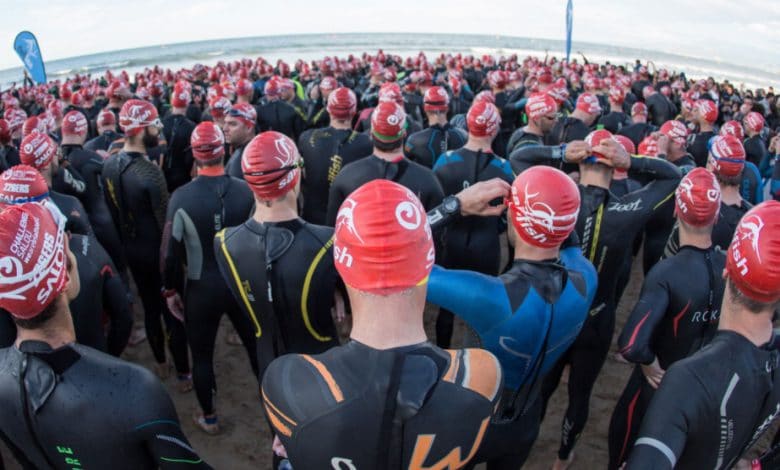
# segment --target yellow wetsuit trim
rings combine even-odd
[[[233,260],[228,251],[224,242],[224,234],[225,230],[224,229],[219,232],[216,235],[220,242],[221,248],[230,268],[232,276],[247,310],[256,328],[256,337],[262,337],[262,332],[260,324],[248,298],[246,291],[234,264]]]
[[[333,239],[331,238],[319,251],[311,263],[306,274],[304,281],[301,298],[301,310],[304,323],[309,333],[317,340],[323,342],[327,342],[332,340],[331,337],[319,335],[312,325],[308,311],[308,300],[312,279],[315,271],[321,260],[333,244]]]

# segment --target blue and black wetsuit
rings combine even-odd
[[[411,134],[407,139],[404,146],[404,152],[407,158],[429,168],[433,168],[439,156],[445,153],[449,150],[455,150],[459,149],[466,143],[468,136],[462,129],[454,128],[448,123],[444,125],[434,125],[415,133]]]
[[[578,335],[596,291],[597,277],[592,265],[583,255],[578,245],[561,250],[560,259],[538,262],[516,259],[508,271],[497,278],[467,271],[449,270],[436,266],[430,276],[427,301],[448,309],[464,320],[476,335],[477,345],[495,354],[501,364],[505,377],[502,403],[474,462],[488,461],[488,469],[520,468],[538,434],[541,421],[542,401],[540,395],[542,379],[565,353]]]

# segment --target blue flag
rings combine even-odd
[[[23,63],[25,68],[34,82],[38,84],[47,82],[45,69],[40,49],[36,38],[30,31],[22,31],[16,37],[14,41],[14,49],[19,56]]]
[[[571,50],[572,33],[573,23],[573,7],[572,0],[568,0],[566,15],[566,27],[567,31],[566,42],[566,61],[569,62]]]

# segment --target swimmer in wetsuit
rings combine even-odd
[[[558,104],[548,93],[537,93],[530,96],[525,102],[525,111],[528,121],[527,125],[516,130],[512,134],[507,145],[507,151],[506,155],[508,159],[512,152],[520,148],[531,145],[543,145],[545,137],[551,130],[555,122],[558,109]]]
[[[305,168],[301,184],[303,199],[302,218],[308,222],[320,225],[325,224],[327,212],[329,190],[336,177],[345,166],[371,154],[373,149],[370,138],[364,134],[352,130],[351,123],[356,111],[357,100],[353,91],[343,87],[330,92],[327,103],[327,110],[330,117],[330,126],[308,130],[301,135],[298,146]]]
[[[223,277],[243,311],[251,319],[257,341],[257,354],[260,378],[272,359],[286,353],[318,354],[338,344],[336,333],[331,314],[338,277],[333,265],[331,228],[310,224],[299,218],[296,203],[301,172],[299,155],[292,140],[278,132],[268,131],[256,136],[246,148],[242,159],[245,178],[254,195],[256,207],[254,215],[242,224],[219,231],[214,241],[216,260]]]
[[[528,147],[519,149],[511,156],[513,168],[518,174],[534,164],[558,165],[579,162],[581,203],[576,230],[581,242],[583,254],[596,266],[599,278],[597,292],[582,330],[572,346],[546,377],[542,392],[545,403],[557,387],[563,368],[567,363],[571,366],[568,387],[569,404],[564,419],[557,465],[563,469],[571,460],[571,452],[587,420],[591,392],[608,352],[612,339],[615,321],[617,285],[625,257],[630,256],[634,240],[654,213],[655,208],[661,202],[672,197],[681,177],[679,170],[672,164],[663,160],[630,156],[618,142],[612,139],[608,131],[599,130],[589,136],[590,142],[572,142],[561,152],[561,147]],[[614,168],[626,168],[630,177],[650,182],[638,191],[618,197],[608,191]],[[597,145],[601,148],[599,156],[592,153],[592,147]]]
[[[225,172],[230,176],[243,179],[243,173],[241,169],[241,157],[245,147],[252,139],[255,135],[257,116],[256,110],[252,105],[245,103],[240,103],[233,106],[227,111],[223,128],[226,140],[233,150],[231,155],[225,164]]]
[[[222,315],[226,313],[236,330],[247,352],[253,371],[257,377],[256,347],[249,318],[242,312],[221,275],[213,250],[214,235],[225,227],[239,224],[251,215],[253,207],[252,194],[244,181],[225,175],[222,163],[225,151],[223,133],[213,122],[202,122],[191,133],[190,144],[199,174],[193,181],[178,188],[172,195],[168,207],[161,251],[164,261],[163,279],[164,295],[169,309],[179,320],[183,320],[193,360],[193,384],[202,412],[194,416],[195,423],[208,434],[217,434],[219,429],[214,398],[217,388],[214,373],[213,358],[217,333]],[[181,281],[184,276],[187,280],[182,290]],[[186,264],[186,277],[183,272]]]
[[[447,114],[449,107],[449,96],[443,87],[435,86],[427,90],[424,97],[423,108],[427,117],[428,127],[409,136],[404,145],[404,153],[407,158],[429,168],[433,167],[439,156],[450,150],[456,150],[460,148],[466,143],[467,135],[463,130],[452,127],[447,120]]]
[[[721,274],[725,265],[725,257],[712,243],[712,233],[720,208],[720,188],[713,174],[702,168],[696,168],[684,177],[677,189],[675,212],[684,243],[678,254],[655,265],[645,278],[641,293],[618,340],[618,347],[623,357],[636,366],[613,412],[609,429],[609,469],[618,469],[625,461],[637,437],[642,420],[663,374],[673,363],[694,353],[709,342],[715,334],[724,285]]]
[[[626,469],[695,469],[702,468],[729,469],[759,439],[780,413],[780,356],[774,344],[772,321],[780,300],[780,204],[770,200],[751,209],[741,220],[726,256],[725,289],[717,333],[711,343],[690,357],[676,362],[665,374],[647,412],[626,465]]]
[[[75,335],[68,304],[80,290],[76,259],[65,244],[64,221],[44,204],[28,203],[5,209],[0,215],[0,258],[11,260],[18,268],[17,277],[0,285],[0,307],[10,313],[19,329],[15,345],[0,351],[0,436],[22,468],[115,468],[120,469],[157,468],[210,468],[190,446],[180,427],[173,403],[158,380],[145,369],[75,343]],[[26,239],[28,244],[12,250],[13,239]]]
[[[538,434],[541,421],[541,406],[540,387],[542,379],[575,340],[585,319],[596,290],[596,271],[576,244],[561,249],[561,245],[574,229],[579,208],[579,192],[573,181],[560,171],[547,167],[535,167],[527,170],[513,182],[509,214],[512,223],[511,236],[515,243],[514,261],[509,270],[497,278],[466,271],[448,270],[435,266],[430,277],[427,301],[446,307],[462,318],[477,335],[478,345],[497,355],[505,375],[505,386],[501,405],[473,462],[488,461],[487,469],[516,469],[522,466]],[[542,207],[547,208],[554,217],[549,220],[547,212],[539,212]]]
[[[294,468],[322,468],[333,465],[349,468],[462,468],[473,457],[483,439],[502,384],[501,369],[494,355],[480,349],[442,350],[428,343],[423,327],[422,314],[425,303],[426,280],[434,262],[433,238],[421,203],[411,191],[396,183],[380,179],[366,184],[348,196],[338,213],[334,239],[334,261],[348,289],[354,320],[350,343],[318,355],[287,354],[272,362],[265,376],[262,389],[264,410],[282,446],[276,446],[277,453],[288,458]],[[453,410],[457,410],[457,420],[453,420]]]
[[[119,123],[126,135],[123,151],[108,158],[104,165],[102,177],[108,203],[112,218],[121,236],[128,264],[138,289],[144,311],[144,321],[148,340],[156,361],[158,374],[163,378],[167,377],[169,368],[167,364],[165,350],[166,336],[169,337],[168,345],[174,361],[182,392],[191,387],[190,370],[184,326],[172,316],[164,304],[161,292],[163,286],[160,271],[160,249],[167,205],[169,197],[162,171],[146,157],[146,148],[156,146],[161,126],[156,110],[151,103],[139,100],[129,100],[121,109]],[[164,331],[162,321],[166,324]]]
[[[91,151],[97,152],[101,151],[107,153],[112,143],[123,136],[117,132],[116,115],[106,108],[99,112],[96,119],[96,123],[99,136],[92,139],[84,143],[84,148]]]

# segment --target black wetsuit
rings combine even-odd
[[[470,270],[494,276],[498,274],[501,253],[500,236],[506,229],[506,221],[497,216],[485,217],[470,216],[460,218],[448,226],[444,246],[445,252],[443,265],[448,268]],[[443,189],[445,195],[453,195],[478,182],[500,177],[510,185],[515,178],[508,161],[493,154],[461,148],[444,153],[437,159],[433,170]],[[437,347],[449,348],[454,326],[452,311],[441,309],[436,321],[436,337]]]
[[[707,163],[709,153],[708,144],[711,138],[717,135],[714,131],[703,131],[696,134],[689,141],[687,148],[688,153],[692,156],[697,167],[705,167]]]
[[[760,135],[755,135],[755,136],[746,138],[744,142],[744,146],[746,154],[746,161],[750,162],[758,167],[768,152],[765,142],[762,140]]]
[[[80,201],[75,197],[50,190],[49,195],[51,200],[65,216],[66,220],[65,230],[77,234],[95,236],[87,213]]]
[[[621,128],[618,134],[628,137],[634,144],[637,149],[642,141],[649,135],[657,130],[657,127],[647,123],[635,123]]]
[[[648,111],[648,121],[656,126],[660,127],[665,122],[673,119],[677,115],[677,111],[673,104],[663,95],[659,93],[654,93],[645,100]]]
[[[735,332],[720,330],[708,345],[691,357],[678,361],[667,371],[659,388],[655,393],[628,460],[627,469],[698,469],[703,468],[730,469],[742,454],[763,434],[780,412],[780,379],[778,351],[772,346],[757,347],[746,338]]]
[[[241,164],[242,157],[244,149],[249,142],[235,149],[227,161],[225,165],[225,173],[230,176],[240,179],[244,180],[243,170]]]
[[[170,114],[162,120],[163,126],[162,132],[167,143],[162,166],[169,192],[173,193],[177,188],[191,181],[191,171],[194,162],[190,143],[190,138],[196,124],[184,115]]]
[[[675,221],[674,216],[674,210],[675,204],[673,194],[667,200],[659,201],[658,206],[654,212],[652,217],[645,227],[644,234],[643,259],[643,268],[645,275],[663,256],[665,247],[668,241],[673,229]],[[686,174],[695,167],[695,163],[692,157],[687,154],[672,163],[681,170],[682,175]],[[661,154],[657,157],[665,160],[665,155]]]
[[[577,140],[584,140],[592,130],[581,120],[570,116],[566,116],[557,121],[550,132],[545,137],[545,143],[548,145],[557,145],[570,142]]]
[[[638,302],[634,307],[618,340],[619,351],[628,361],[637,364],[613,412],[609,429],[610,469],[617,469],[627,459],[655,390],[647,381],[639,364],[649,365],[657,358],[661,369],[666,370],[675,362],[691,355],[708,343],[716,332],[724,285],[721,273],[725,265],[725,256],[713,248],[707,250],[685,245],[677,255],[659,262],[646,276]]]
[[[52,183],[51,188],[55,191],[75,197],[84,202],[87,190],[87,187],[83,177],[65,159],[52,176]]]
[[[20,156],[17,148],[11,145],[6,146],[0,146],[0,153],[2,153],[4,161],[7,166],[6,169],[21,164]]]
[[[486,351],[478,349],[444,351],[427,343],[383,350],[378,350],[352,340],[347,344],[316,356],[286,355],[271,363],[263,382],[262,393],[266,416],[283,444],[294,468],[307,469],[332,468],[353,469],[383,469],[462,468],[475,454],[483,439],[501,387],[501,372],[496,358]]]
[[[239,335],[250,359],[253,370],[257,375],[255,343],[249,318],[241,312],[221,274],[214,255],[213,242],[215,234],[226,226],[239,224],[252,214],[254,200],[251,191],[245,182],[225,175],[217,176],[206,176],[200,175],[174,192],[168,205],[165,229],[161,251],[164,256],[163,284],[166,289],[175,289],[180,292],[184,305],[185,328],[193,360],[193,383],[200,406],[207,415],[215,413],[213,399],[216,392],[213,361],[216,338],[223,312],[227,314]],[[186,287],[181,291],[182,271],[186,263]]]
[[[507,157],[508,159],[512,152],[520,148],[531,145],[544,145],[544,137],[526,131],[524,127],[522,127],[514,131],[511,136],[507,145]]]
[[[166,361],[165,346],[166,338],[161,321],[162,316],[170,336],[168,344],[179,374],[189,374],[187,348],[184,326],[169,313],[161,295],[162,282],[160,270],[160,250],[167,206],[169,197],[162,171],[142,153],[122,151],[106,160],[103,171],[103,183],[109,208],[122,240],[129,267],[135,281],[144,309],[144,320],[147,337],[157,362],[161,364]]]
[[[725,253],[730,245],[737,226],[743,215],[753,207],[752,205],[743,200],[739,206],[728,205],[721,202],[718,219],[713,228],[712,235],[712,241],[714,246],[720,251]],[[675,255],[679,250],[679,229],[676,223],[664,250],[664,257],[669,257]]]
[[[634,246],[632,256],[627,256],[624,260],[624,265],[618,277],[616,292],[616,300],[618,304],[630,280],[631,270],[634,258],[641,248],[642,237],[638,236],[634,242]],[[641,183],[629,177],[621,179],[612,179],[610,186],[610,192],[618,197],[622,197],[629,193],[641,189]]]
[[[343,167],[372,153],[373,149],[369,136],[349,129],[335,129],[331,127],[308,130],[302,134],[298,144],[298,148],[305,165],[304,176],[301,185],[303,204],[302,219],[314,224],[324,224],[326,220],[328,201],[330,186]]]
[[[77,261],[81,289],[78,296],[69,303],[71,311],[78,343],[82,344],[118,357],[126,346],[131,332],[133,320],[126,288],[118,274],[109,256],[99,243],[95,243],[94,238],[81,235],[72,234],[70,240],[70,249]],[[106,335],[104,325],[107,320],[110,326]]]
[[[622,129],[632,124],[630,117],[622,111],[616,112],[611,110],[610,112],[602,116],[598,119],[597,124],[602,125],[604,129],[608,130],[613,134],[619,134]]]
[[[84,144],[84,148],[88,150],[95,151],[102,150],[107,151],[113,142],[123,137],[122,135],[114,131],[109,130],[97,137],[88,141]]]
[[[58,468],[68,470],[98,468],[124,469],[157,468],[169,469],[192,468],[210,468],[191,448],[181,429],[173,403],[161,383],[146,369],[78,344],[72,344],[53,350],[45,342],[25,341],[19,347],[0,349],[0,436],[9,447],[19,463],[26,469]]]
[[[328,127],[330,124],[330,116],[324,103],[322,97],[319,99],[310,101],[307,107],[307,120],[309,128],[319,128]]]
[[[402,157],[397,162],[390,162],[382,159],[372,154],[344,167],[331,185],[329,197],[326,224],[334,227],[339,208],[344,200],[355,190],[367,182],[377,179],[386,179],[405,186],[418,196],[427,211],[440,204],[444,196],[441,185],[431,170],[419,164]]]
[[[445,153],[449,150],[455,150],[460,148],[466,143],[468,136],[463,130],[454,128],[448,123],[442,126],[440,125],[434,125],[423,130],[412,134],[407,138],[404,147],[404,153],[407,158],[429,168],[432,168],[439,156]]]
[[[257,107],[257,120],[259,129],[263,132],[270,130],[276,131],[286,135],[296,142],[305,129],[306,124],[305,119],[306,119],[305,112],[297,110],[293,105],[281,100],[271,101]]]
[[[89,216],[89,220],[97,238],[110,256],[120,275],[126,271],[126,265],[119,235],[112,220],[103,190],[102,176],[103,160],[101,156],[78,145],[62,145],[63,155],[85,180],[86,190],[83,199],[85,208]]]
[[[320,353],[339,344],[330,311],[338,281],[332,250],[332,228],[309,224],[301,219],[262,224],[251,218],[241,225],[220,231],[214,241],[214,249],[221,274],[239,305],[252,322],[257,340],[257,352],[260,378],[273,358],[286,353]]]
[[[681,177],[680,171],[666,160],[632,157],[629,176],[641,181],[653,180],[639,190],[619,198],[604,188],[580,185],[581,203],[576,229],[582,245],[583,253],[596,267],[599,278],[598,289],[587,319],[580,334],[567,354],[548,375],[541,390],[545,403],[556,389],[565,365],[570,364],[570,375],[568,385],[569,405],[563,421],[561,444],[558,455],[563,461],[567,459],[587,421],[591,392],[611,345],[615,321],[617,286],[625,258],[630,256],[634,240],[654,214],[659,203],[672,197]],[[556,147],[528,147],[514,153],[511,162],[517,174],[535,164],[564,163],[551,157]]]

